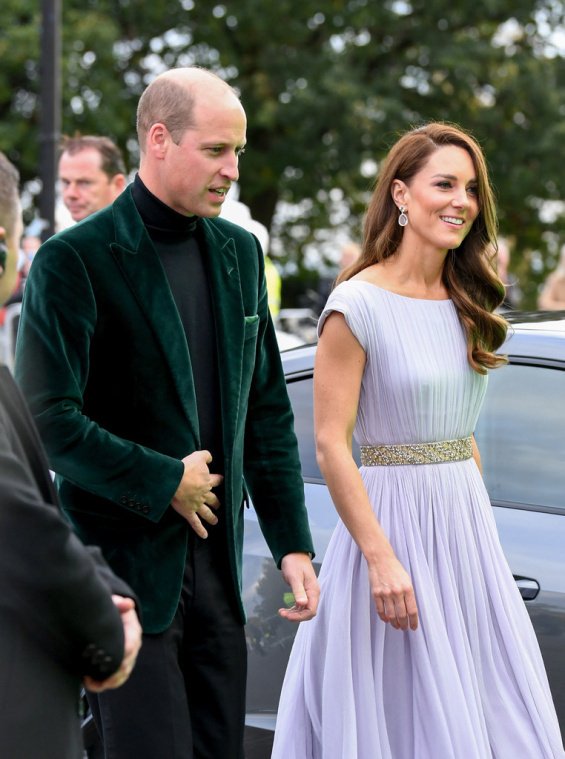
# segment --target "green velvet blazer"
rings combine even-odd
[[[37,253],[28,279],[18,333],[16,376],[35,417],[56,478],[62,506],[84,542],[99,545],[114,571],[131,585],[141,600],[145,632],[160,632],[170,624],[178,605],[186,557],[188,525],[169,505],[183,474],[182,458],[201,447],[190,358],[185,335],[162,265],[127,188],[113,205],[49,239]],[[286,553],[312,550],[291,407],[288,399],[275,333],[269,314],[262,252],[255,238],[240,227],[221,219],[203,219],[217,341],[225,472],[225,492],[221,518],[226,520],[234,592],[239,600],[241,619],[245,619],[241,598],[244,491],[247,485],[263,531],[277,566]]]

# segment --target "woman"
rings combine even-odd
[[[499,543],[489,500],[481,477],[479,454],[472,435],[485,391],[487,370],[504,363],[495,353],[506,335],[506,322],[493,312],[505,294],[487,252],[495,249],[496,215],[485,162],[477,142],[457,127],[436,122],[404,134],[389,153],[368,208],[361,259],[343,273],[320,318],[314,389],[316,440],[319,463],[340,516],[321,571],[321,602],[317,617],[299,630],[289,663],[280,703],[273,759],[546,759],[565,756],[544,668],[533,629]],[[352,433],[361,446],[362,467],[358,470],[352,456]]]

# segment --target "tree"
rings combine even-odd
[[[249,118],[248,149],[241,165],[241,200],[251,208],[254,217],[271,229],[275,254],[302,269],[308,263],[308,251],[323,252],[334,248],[336,231],[359,238],[363,211],[379,161],[400,131],[431,118],[455,121],[472,131],[485,148],[499,199],[501,232],[515,242],[514,265],[527,280],[522,284],[532,306],[538,281],[552,264],[565,230],[560,204],[565,195],[565,178],[556,157],[562,153],[565,106],[563,54],[553,46],[552,35],[563,21],[563,9],[557,0],[484,0],[479,9],[474,1],[462,0],[455,7],[446,0],[280,0],[276,5],[255,0],[233,0],[215,5],[179,0],[150,4],[134,0],[66,0],[63,9],[64,130],[110,134],[127,150],[132,168],[137,164],[134,117],[137,97],[156,72],[174,65],[201,64],[215,69],[240,91]],[[4,29],[0,34],[0,145],[19,165],[26,180],[34,179],[37,165],[38,15],[32,0],[5,0]],[[550,208],[558,209],[552,218],[547,217]]]

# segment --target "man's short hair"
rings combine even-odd
[[[121,152],[118,146],[109,138],[104,136],[86,135],[77,134],[73,136],[63,136],[60,147],[60,156],[64,153],[71,155],[75,155],[86,149],[94,149],[101,155],[101,170],[111,179],[118,174],[126,174],[125,163]]]
[[[20,176],[16,168],[2,152],[0,152],[0,226],[4,227],[6,231],[6,238],[13,237],[20,219],[19,182]]]
[[[165,125],[176,144],[180,142],[186,130],[192,127],[194,122],[194,114],[195,98],[192,84],[181,78],[175,78],[169,74],[196,71],[201,71],[212,80],[216,80],[233,92],[235,96],[239,98],[238,92],[214,72],[196,65],[172,70],[157,77],[146,87],[139,100],[136,118],[136,125],[139,145],[142,154],[145,150],[145,144],[147,136],[153,124],[161,122]]]
[[[144,91],[138,103],[136,124],[139,145],[143,153],[147,136],[153,124],[160,122],[165,125],[176,143],[180,142],[185,131],[191,126],[193,121],[194,97],[190,89],[175,80],[164,78],[157,78]]]

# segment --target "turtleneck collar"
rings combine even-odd
[[[171,208],[150,192],[137,173],[132,186],[132,194],[134,202],[151,237],[156,237],[172,239],[181,239],[190,237],[196,229],[199,217],[195,216],[186,217]]]

